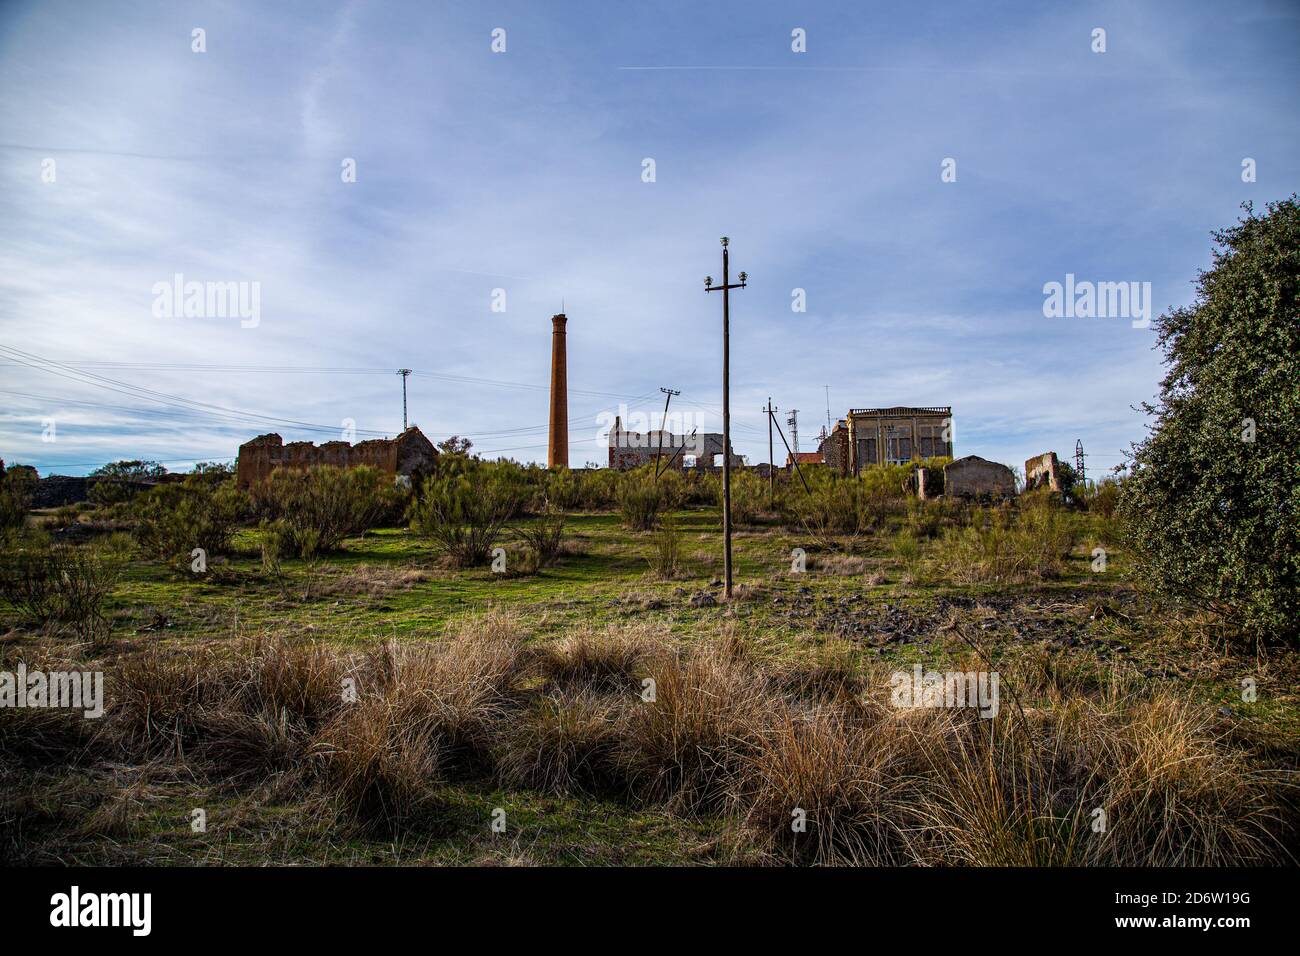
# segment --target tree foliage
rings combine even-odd
[[[1297,359],[1300,354],[1300,209],[1295,196],[1269,205],[1261,217],[1247,203],[1245,218],[1216,233],[1212,267],[1198,276],[1195,302],[1160,315],[1155,326],[1167,369],[1156,403],[1143,406],[1154,419],[1149,436],[1131,450],[1130,475],[1121,485],[1118,511],[1142,574],[1158,588],[1224,614],[1256,638],[1271,636],[1293,640],[1300,634],[1300,393]]]

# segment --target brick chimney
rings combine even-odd
[[[567,467],[569,463],[568,447],[567,383],[566,314],[560,313],[553,316],[551,387],[550,392],[550,416],[548,450],[548,468]]]

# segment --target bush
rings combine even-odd
[[[120,540],[93,546],[50,545],[47,540],[38,539],[22,547],[10,550],[0,564],[0,596],[33,624],[41,626],[56,620],[70,624],[80,638],[99,646],[106,642],[111,626],[103,611],[103,605],[114,589],[122,571],[124,553]]]
[[[134,537],[144,553],[163,562],[188,564],[193,549],[202,548],[208,556],[227,553],[238,523],[249,515],[252,501],[246,493],[237,488],[233,480],[215,481],[199,474],[186,479],[184,483],[158,486],[136,499],[134,510],[138,520]]]
[[[1097,515],[1104,520],[1109,521],[1114,518],[1118,505],[1120,494],[1120,482],[1113,478],[1107,478],[1093,485],[1076,489],[1076,495],[1089,512]]]
[[[31,482],[24,470],[20,470],[20,466],[13,466],[5,471],[0,471],[0,540],[14,533],[21,531],[24,526],[27,512],[30,506],[30,492]]]
[[[767,504],[768,492],[766,483],[757,475],[749,470],[733,470],[730,481],[732,516],[733,522],[739,524],[753,524]],[[723,495],[720,481],[718,481],[716,501],[721,504]]]
[[[1005,508],[994,511],[980,509],[973,512],[970,525],[957,529],[950,529],[943,537],[939,551],[939,564],[955,583],[1021,583],[1055,578],[1061,574],[1074,545],[1074,537],[1062,508],[1051,494],[1031,494],[1023,497],[1019,514]]]
[[[883,515],[878,499],[866,483],[852,478],[840,479],[822,475],[810,480],[810,491],[804,492],[801,486],[793,488],[786,500],[789,517],[817,541],[827,547],[834,547],[839,536],[854,538],[878,525]]]
[[[906,572],[911,583],[922,583],[924,564],[924,547],[921,540],[914,531],[905,528],[895,537],[893,548],[895,557]]]
[[[520,489],[510,476],[476,461],[467,459],[440,470],[439,474],[426,480],[417,501],[412,504],[412,527],[416,532],[431,537],[458,568],[486,565],[503,527],[519,506]]]
[[[546,567],[555,563],[561,551],[565,521],[564,512],[548,507],[539,518],[528,524],[516,527],[515,532],[536,555],[538,567]]]
[[[47,540],[39,539],[34,542],[25,542],[6,549],[0,562],[0,597],[31,624],[42,626],[54,618],[58,611],[57,577],[53,556]]]
[[[277,522],[286,538],[286,549],[304,558],[339,549],[344,538],[361,533],[378,525],[385,516],[391,515],[401,494],[379,470],[366,466],[346,469],[322,466],[303,470],[277,469],[254,490],[254,506],[260,516]]]
[[[681,555],[681,535],[671,515],[665,515],[660,524],[659,530],[654,534],[654,550],[649,561],[651,569],[659,578],[672,579],[679,571]]]
[[[658,525],[660,512],[666,508],[664,490],[653,481],[653,475],[642,469],[624,474],[620,479],[618,493],[618,502],[624,525],[634,531],[650,531]]]

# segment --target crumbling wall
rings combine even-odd
[[[1046,487],[1055,492],[1061,492],[1058,457],[1054,451],[1045,453],[1030,459],[1026,460],[1024,468],[1025,480],[1025,490],[1029,491],[1039,487]]]
[[[963,497],[996,500],[1012,498],[1016,495],[1014,474],[1009,467],[974,456],[968,456],[950,463],[944,467],[944,495],[950,498]]]
[[[926,500],[936,499],[944,495],[944,473],[941,469],[922,466],[917,466],[911,484],[919,499]]]
[[[843,476],[847,476],[849,468],[849,450],[847,425],[843,422],[839,422],[821,443],[819,449],[823,461],[833,473]]]
[[[276,468],[303,469],[324,466],[344,468],[371,466],[390,476],[403,475],[410,476],[431,468],[437,456],[437,450],[419,430],[413,426],[395,439],[372,439],[353,445],[344,441],[325,442],[319,445],[309,442],[283,443],[282,437],[275,433],[259,436],[240,446],[237,469],[237,482],[242,489],[264,481]]]

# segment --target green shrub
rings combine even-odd
[[[649,531],[658,526],[660,515],[668,506],[666,497],[671,479],[660,484],[654,481],[652,469],[643,468],[621,474],[618,489],[618,502],[624,525],[633,531]],[[661,479],[668,477],[666,473]]]
[[[79,637],[97,646],[106,643],[111,626],[103,611],[103,605],[114,589],[122,571],[125,555],[123,543],[115,538],[106,543],[92,546],[52,545],[45,538],[37,538],[7,552],[0,564],[0,596],[30,622],[39,626],[58,620],[72,625]]]
[[[519,507],[520,486],[507,473],[473,460],[465,460],[439,470],[438,474],[426,480],[417,499],[412,505],[412,529],[433,539],[457,567],[480,566],[489,562],[492,550],[505,524]]]
[[[1030,495],[1022,497],[1019,513],[1007,508],[993,510],[979,509],[973,512],[970,525],[948,531],[940,543],[938,563],[950,580],[960,584],[983,583],[1010,584],[1036,581],[1059,577],[1074,546],[1074,535],[1061,506],[1052,494]]]
[[[1300,406],[1294,365],[1300,349],[1300,206],[1294,193],[1258,217],[1248,203],[1238,223],[1216,233],[1212,267],[1198,276],[1196,301],[1159,316],[1153,323],[1167,369],[1157,402],[1143,407],[1154,419],[1154,429],[1133,450],[1129,471],[1119,490],[1118,513],[1139,579],[1168,594],[1217,612],[1255,639],[1300,640]]]
[[[30,466],[14,465],[0,471],[0,543],[23,529],[31,501],[31,496],[35,484],[34,471]]]
[[[143,553],[158,560],[175,564],[188,564],[192,550],[199,547],[209,556],[227,553],[239,522],[248,517],[251,509],[251,498],[237,487],[233,479],[213,480],[204,475],[189,476],[183,483],[161,485],[139,496],[132,507],[138,520],[133,534]]]
[[[676,576],[680,568],[681,552],[681,534],[671,514],[666,514],[661,521],[658,529],[653,536],[654,549],[649,560],[651,570],[661,579],[670,579]]]
[[[922,541],[915,532],[905,529],[896,535],[893,545],[894,556],[905,571],[912,583],[922,583],[924,575],[924,546]]]
[[[834,547],[839,537],[855,538],[879,524],[882,514],[878,501],[874,499],[866,485],[858,479],[819,477],[809,481],[810,489],[807,493],[796,483],[786,498],[786,505],[789,509],[789,518],[817,541],[827,547]]]
[[[538,567],[546,567],[555,563],[561,551],[565,521],[565,514],[557,509],[548,507],[539,517],[530,523],[516,527],[515,532],[528,546],[535,555]]]
[[[753,524],[767,504],[768,490],[766,482],[750,470],[733,470],[730,481],[731,491],[732,519],[735,524]],[[717,502],[721,505],[722,497],[721,481],[718,481]]]
[[[344,538],[365,532],[391,517],[401,500],[402,494],[381,471],[367,466],[345,469],[329,466],[322,466],[303,470],[278,469],[254,489],[253,498],[256,511],[262,518],[281,523],[287,550],[304,558],[339,549]]]

